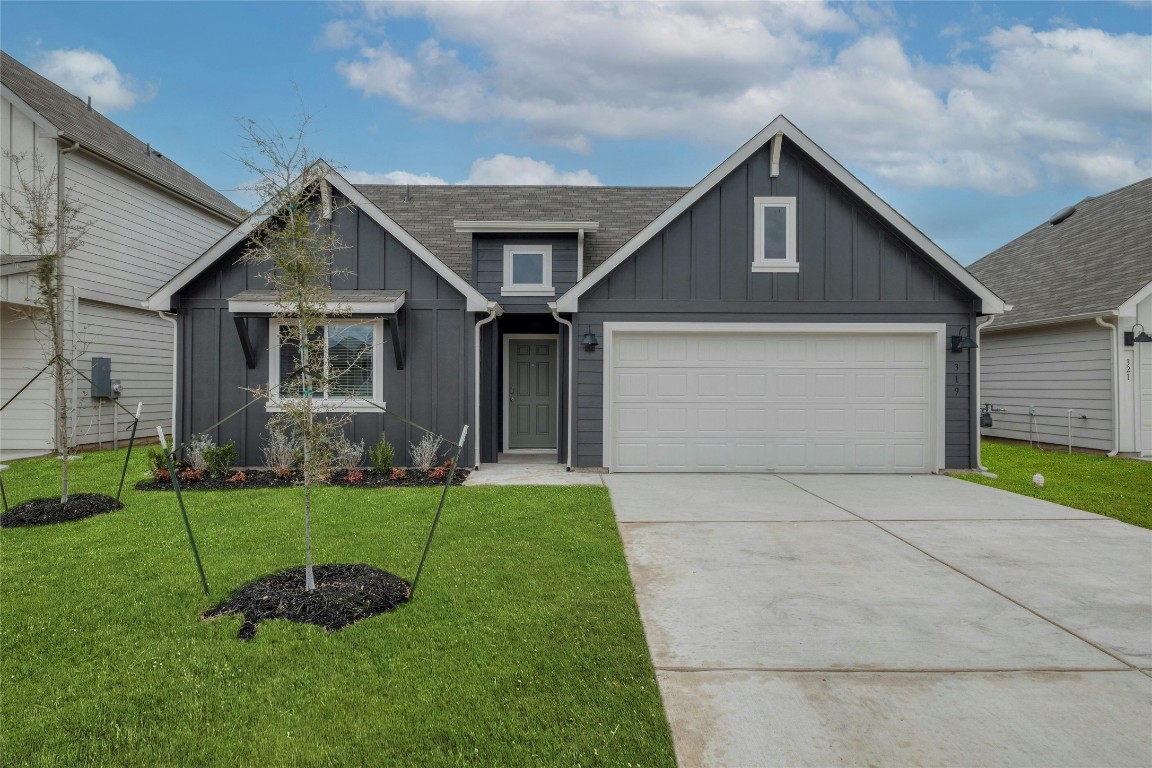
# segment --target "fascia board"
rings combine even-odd
[[[1080,321],[1090,320],[1100,317],[1113,317],[1119,313],[1115,310],[1102,310],[1092,312],[1046,318],[1016,323],[1007,323],[985,327],[981,332],[982,335],[994,335],[998,333],[1051,325],[1057,325]]]
[[[582,229],[586,232],[598,232],[599,222],[595,221],[489,221],[453,220],[453,226],[458,233],[525,233],[548,232],[577,232]]]
[[[325,175],[327,181],[425,263],[435,272],[466,298],[466,311],[479,312],[487,312],[489,300],[446,265],[430,251],[338,173],[334,170]]]
[[[1121,305],[1118,309],[1117,314],[1121,316],[1135,316],[1137,309],[1137,305],[1152,294],[1152,281],[1149,281]]]
[[[781,132],[898,231],[920,248],[961,284],[981,299],[981,314],[999,314],[1005,311],[1004,302],[952,258],[789,121],[781,114],[752,138],[663,213],[556,301],[561,312],[577,312],[579,298],[653,237],[689,208],[770,140],[777,132]]]

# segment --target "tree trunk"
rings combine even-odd
[[[62,463],[61,482],[61,504],[66,503],[69,498],[69,472],[70,468],[68,430],[68,406],[66,380],[66,362],[64,346],[64,300],[61,265],[58,260],[56,267],[56,282],[55,315],[52,331],[53,351],[54,356],[53,369],[55,384],[56,414],[56,446]]]

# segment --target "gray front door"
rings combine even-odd
[[[556,445],[556,375],[557,343],[555,339],[527,339],[511,338],[508,343],[508,386],[507,397],[508,419],[508,449],[554,449]]]

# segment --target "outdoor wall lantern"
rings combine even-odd
[[[1145,330],[1142,324],[1136,322],[1131,331],[1124,332],[1124,346],[1133,346],[1134,343],[1147,343],[1152,342],[1152,337]],[[1136,333],[1136,328],[1140,328],[1140,333]]]
[[[965,326],[960,328],[959,335],[954,335],[950,337],[951,348],[951,352],[957,353],[965,349],[974,349],[978,347],[977,343],[969,336],[969,327]]]
[[[597,337],[590,328],[582,337],[581,342],[586,352],[594,352],[599,344]]]

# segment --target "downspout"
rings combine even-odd
[[[573,419],[573,405],[575,398],[575,393],[573,388],[574,366],[574,350],[575,344],[573,323],[560,317],[556,302],[548,302],[548,306],[555,320],[568,328],[568,347],[569,351],[568,360],[567,405],[567,430],[566,469],[571,472],[573,468],[573,453],[572,455],[574,426]]]
[[[982,322],[978,321],[975,327],[975,335],[974,340],[977,345],[975,353],[975,370],[970,374],[975,383],[975,404],[978,409],[982,407],[981,400],[980,372],[981,358],[981,349],[980,344],[981,330],[995,319],[996,315],[990,315]],[[982,449],[982,440],[978,427],[976,446],[976,467],[982,471],[988,471],[987,467],[983,466],[981,453]]]
[[[498,303],[489,301],[488,308],[489,315],[484,319],[476,323],[474,335],[474,416],[475,420],[474,439],[475,450],[474,461],[474,468],[478,469],[480,464],[481,448],[481,431],[480,427],[481,411],[481,382],[480,347],[481,327],[492,321],[501,314],[501,309]]]
[[[1119,399],[1119,378],[1117,374],[1117,326],[1104,322],[1104,316],[1095,317],[1096,324],[1110,331],[1110,375],[1113,381],[1112,404],[1113,448],[1106,456],[1115,457],[1119,451],[1119,421],[1118,417]]]
[[[157,311],[158,316],[172,324],[172,381],[171,404],[171,430],[172,443],[176,446],[176,436],[177,390],[178,372],[177,368],[178,356],[178,324],[175,314],[162,311]]]

